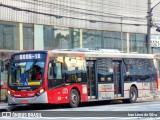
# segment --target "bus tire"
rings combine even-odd
[[[129,99],[122,100],[124,101],[122,102],[129,103],[135,103],[137,99],[138,93],[136,88],[135,87],[131,87],[130,90]]]
[[[80,101],[80,97],[77,90],[76,89],[72,89],[70,93],[70,107],[74,108],[78,107]]]

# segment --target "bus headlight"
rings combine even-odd
[[[44,91],[44,89],[42,89],[38,92],[40,92],[41,95]]]
[[[11,93],[8,89],[8,93],[10,96]]]
[[[39,96],[44,93],[44,89],[40,89],[39,93],[38,91],[36,95]]]

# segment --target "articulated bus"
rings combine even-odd
[[[63,104],[65,103],[70,104],[71,107],[77,107],[80,102],[98,101],[111,100],[123,100],[123,102],[132,103],[136,102],[137,98],[145,97],[149,96],[157,90],[157,71],[155,63],[155,55],[151,54],[122,53],[117,51],[108,51],[103,49],[95,50],[85,49],[81,49],[69,50],[54,50],[30,51],[15,53],[11,56],[9,67],[8,88],[8,105],[21,104],[37,104],[41,103],[56,104]]]
[[[9,60],[11,56],[14,52],[18,52],[15,50],[0,50],[0,102],[7,102],[7,84],[8,72],[7,68],[4,67],[8,65],[6,64],[9,64]]]

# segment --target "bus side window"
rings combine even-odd
[[[57,79],[62,79],[62,63],[56,63],[51,62],[49,63],[48,74],[48,78],[50,79],[54,79],[52,78]]]
[[[56,76],[56,79],[62,79],[62,63],[56,63],[54,67],[54,72]]]
[[[52,65],[53,67],[52,62],[49,63],[48,72],[48,79],[52,79],[53,77],[53,70]]]

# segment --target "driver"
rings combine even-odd
[[[21,81],[19,82],[23,83],[24,86],[27,86],[28,84],[29,72],[29,70],[25,71],[25,72],[21,74],[20,79],[21,77]]]

